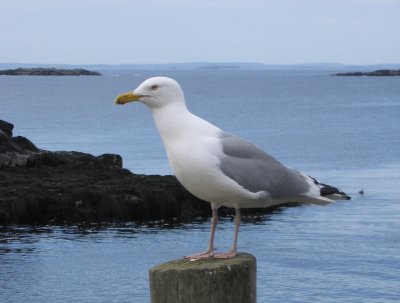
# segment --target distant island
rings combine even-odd
[[[337,73],[333,75],[337,76],[400,76],[400,70],[392,70],[387,69],[383,70],[378,70],[370,72],[353,72]]]
[[[18,68],[16,69],[12,69],[0,70],[0,75],[15,76],[23,76],[21,75],[35,76],[39,75],[40,76],[101,76],[101,73],[95,71],[91,71],[84,69],[70,69],[48,68]]]

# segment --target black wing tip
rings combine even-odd
[[[314,178],[310,176],[309,176],[313,181],[314,183],[320,187],[320,192],[321,196],[328,197],[328,199],[331,195],[331,197],[335,196],[339,199],[344,200],[351,200],[351,196],[348,195],[340,189],[320,182]]]

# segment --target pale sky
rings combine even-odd
[[[330,62],[350,64],[400,63],[400,0],[205,0],[199,1],[169,0],[0,0],[0,63],[95,64],[134,64],[196,62],[254,62],[272,64],[292,64]]]

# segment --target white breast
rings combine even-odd
[[[258,202],[261,196],[266,197],[261,193],[252,193],[240,186],[233,180],[223,174],[219,167],[221,157],[223,155],[221,143],[219,137],[221,130],[208,122],[186,111],[177,112],[175,107],[174,111],[169,111],[165,110],[158,112],[153,110],[153,115],[159,132],[164,144],[172,170],[177,178],[186,189],[199,198],[206,201],[231,207],[245,207],[241,205],[247,202]]]

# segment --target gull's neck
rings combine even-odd
[[[152,112],[155,123],[159,133],[166,146],[169,142],[184,139],[188,137],[207,135],[216,133],[219,129],[210,123],[191,113],[187,108],[184,102],[180,103],[171,103],[160,108],[153,108]]]

